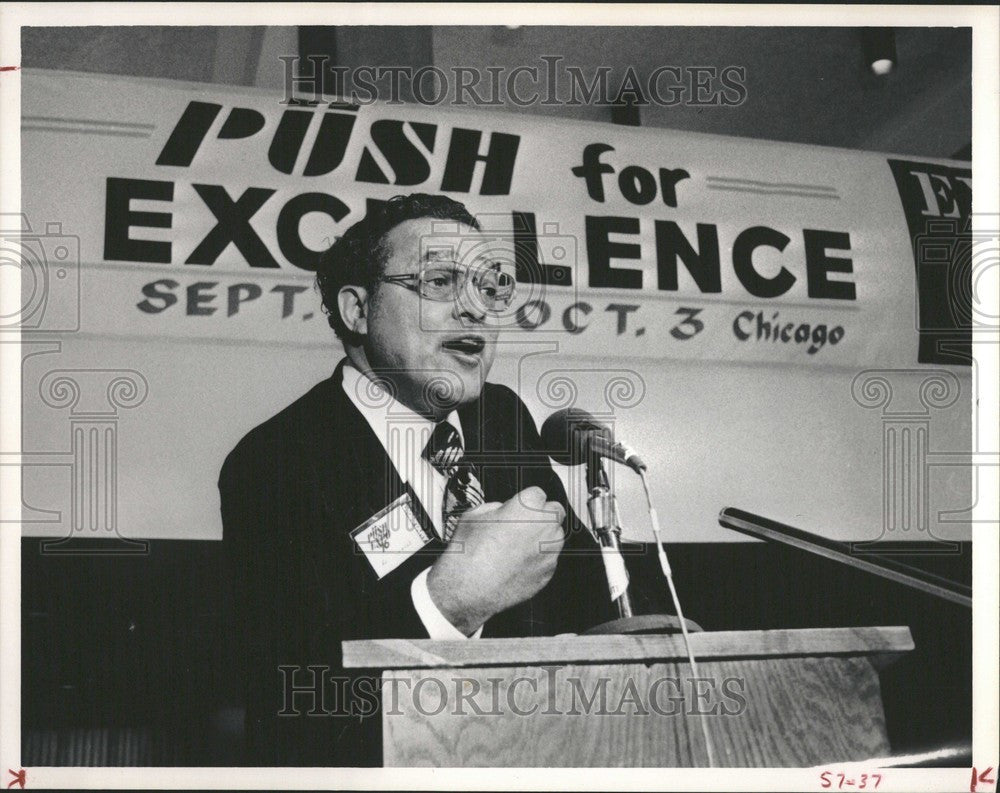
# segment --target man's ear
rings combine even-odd
[[[338,294],[338,306],[341,318],[347,328],[356,334],[363,335],[367,334],[367,315],[368,291],[364,287],[349,285],[341,288]]]

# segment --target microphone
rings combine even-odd
[[[584,410],[576,408],[565,408],[549,416],[544,422],[540,433],[544,449],[554,461],[573,466],[585,463],[592,454],[626,465],[640,475],[648,467],[634,450],[622,443],[616,442],[610,429]]]

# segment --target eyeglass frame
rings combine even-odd
[[[419,271],[412,273],[404,273],[377,277],[376,282],[396,284],[415,292],[423,299],[427,299],[436,302],[450,302],[456,300],[466,288],[470,277],[489,272],[496,272],[497,264],[482,265],[473,268],[465,267],[448,267],[446,262],[436,260],[426,262]],[[421,291],[420,277],[425,271],[439,269],[462,274],[460,283],[454,285],[452,295],[448,297],[435,297],[428,295]],[[516,275],[508,273],[501,273],[509,276],[512,280],[510,301],[501,309],[487,307],[484,302],[482,308],[489,313],[499,314],[506,310],[513,304],[517,289]],[[477,286],[476,295],[482,295]]]

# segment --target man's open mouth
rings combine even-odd
[[[447,350],[468,355],[480,355],[486,346],[486,340],[480,336],[470,335],[450,339],[441,344]]]

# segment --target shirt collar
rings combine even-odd
[[[422,454],[437,423],[418,414],[395,399],[375,381],[370,379],[351,364],[349,360],[345,360],[342,367],[343,375],[342,386],[346,395],[369,424],[404,481],[409,482],[423,459]],[[453,410],[444,418],[456,429],[464,446],[464,437],[458,413]]]

